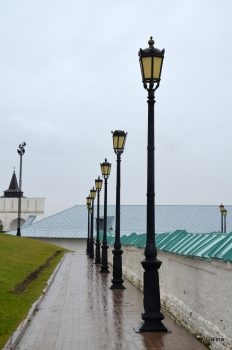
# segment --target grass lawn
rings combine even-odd
[[[26,316],[33,302],[37,300],[46,285],[46,282],[66,250],[56,246],[36,240],[13,236],[0,233],[0,349],[2,348],[10,336],[20,323]],[[37,276],[33,281],[36,274]]]

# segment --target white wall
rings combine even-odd
[[[17,227],[18,207],[18,198],[8,198],[2,197],[0,200],[0,220],[3,226],[3,231],[9,231],[14,229]],[[28,216],[32,214],[38,215],[44,213],[44,206],[45,198],[30,198],[22,197],[21,200],[21,225],[25,222]]]
[[[198,338],[204,342],[210,344],[212,349],[232,349],[232,268],[232,264],[218,261],[212,261],[186,257],[164,252],[158,252],[158,259],[163,262],[159,271],[161,297],[163,307],[181,324]],[[124,252],[122,256],[123,262],[123,274],[128,279],[137,287],[142,291],[143,283],[143,269],[140,263],[144,258],[143,249],[139,249],[135,247],[126,247],[122,247]],[[112,246],[109,249],[109,260],[112,264]],[[215,338],[224,338],[224,341],[217,339]]]
[[[45,199],[43,198],[30,198],[22,197],[21,200],[21,210],[22,212],[31,213],[43,213],[44,211],[44,203]],[[0,213],[9,213],[18,212],[18,198],[13,198],[3,197],[1,198],[0,199]]]

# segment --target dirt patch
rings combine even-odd
[[[20,293],[24,292],[31,282],[35,280],[38,276],[45,268],[49,267],[50,264],[53,259],[60,254],[61,254],[62,250],[57,250],[52,256],[47,259],[45,263],[41,265],[36,269],[29,274],[22,282],[18,283],[12,291],[14,293]]]

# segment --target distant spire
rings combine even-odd
[[[4,191],[4,196],[2,197],[6,197],[17,198],[19,197],[19,188],[17,178],[15,172],[15,167],[13,173],[11,180],[8,190]]]

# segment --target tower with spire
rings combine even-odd
[[[20,192],[16,174],[14,169],[11,179],[10,184],[8,189],[4,191],[4,195],[0,197],[0,232],[5,231],[12,231],[17,228],[18,208],[18,199],[20,196]],[[32,217],[36,218],[36,216],[44,213],[44,204],[45,198],[29,198],[24,196],[22,191],[21,200],[21,225],[23,225],[28,218],[32,222]]]
[[[4,191],[4,198],[18,198],[20,193],[17,179],[15,172],[15,170],[14,170],[9,187],[8,189]],[[22,194],[23,196],[23,193]]]

